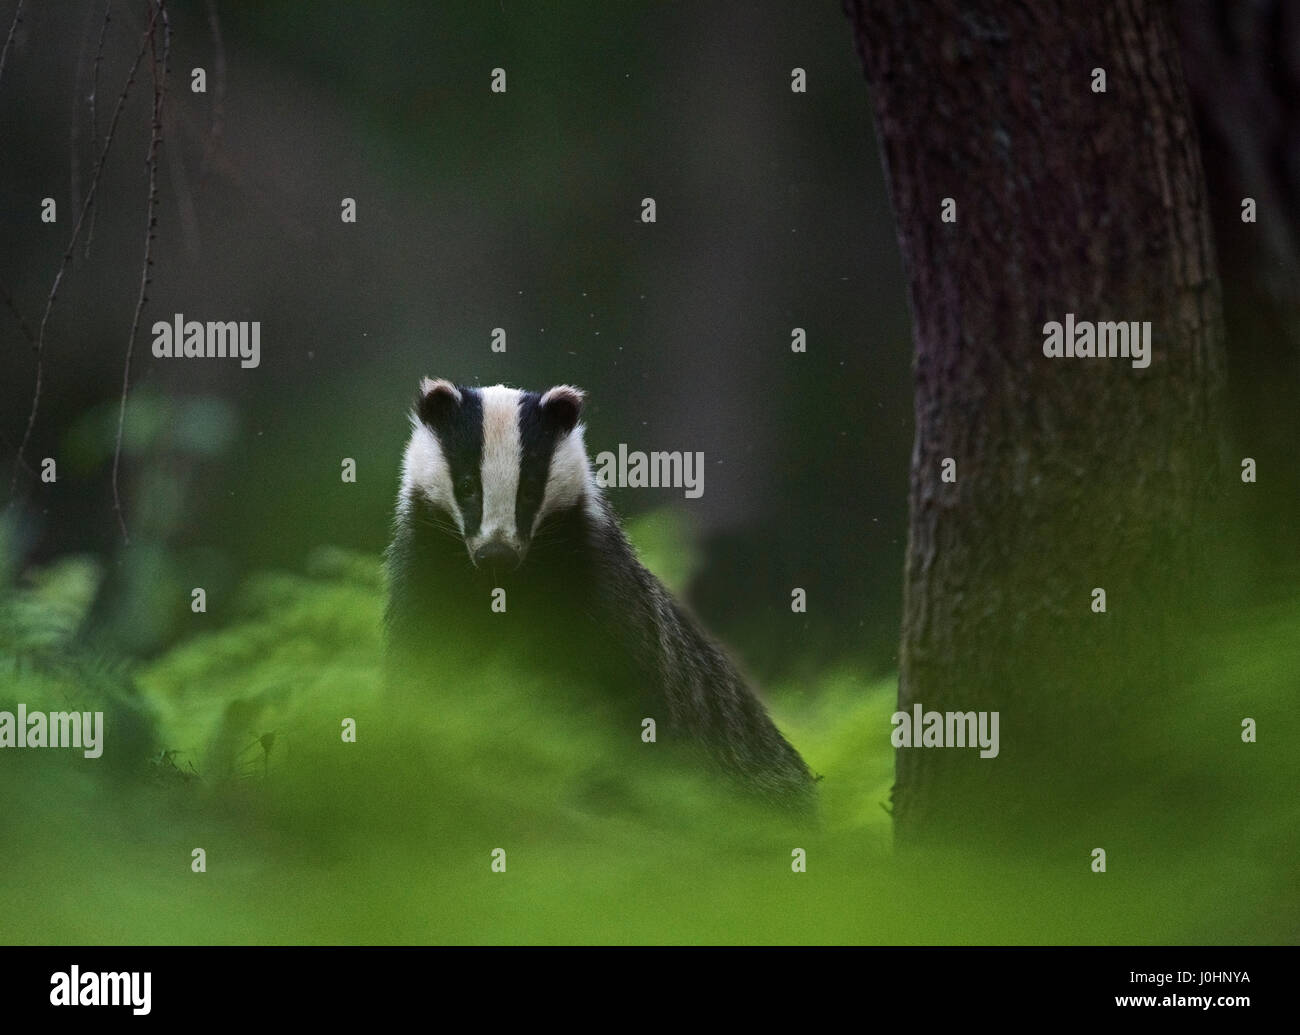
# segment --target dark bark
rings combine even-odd
[[[1300,439],[1300,5],[1291,0],[1183,0],[1176,7],[1185,68],[1201,138],[1212,220],[1222,273],[1225,319],[1228,331],[1227,382],[1236,452],[1257,459],[1260,477],[1248,517],[1257,531],[1252,580],[1266,579],[1288,588],[1294,586],[1300,555],[1292,546],[1300,481],[1294,450]],[[1242,222],[1242,199],[1253,198],[1258,208],[1255,223]]]
[[[1123,781],[1109,737],[1136,718],[1142,702],[1174,692],[1173,657],[1181,620],[1170,604],[1185,597],[1197,534],[1224,475],[1217,433],[1223,351],[1218,285],[1198,142],[1174,36],[1161,7],[1138,0],[1098,4],[953,0],[917,5],[885,0],[845,0],[871,92],[910,290],[915,346],[915,429],[900,665],[899,709],[1000,711],[1001,754],[987,761],[968,749],[900,749],[893,802],[897,833],[904,839],[976,826],[1002,835],[1041,830],[1093,800],[1098,780]],[[1124,359],[1046,358],[1042,327],[1069,314],[1088,321],[1152,321],[1153,359],[1145,370]],[[1089,610],[1094,586],[1107,590],[1107,614]],[[945,457],[957,462],[957,484],[939,480]],[[957,201],[957,223],[940,222],[945,197]],[[1106,93],[1092,91],[1092,69],[1105,69]]]

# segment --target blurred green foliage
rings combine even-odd
[[[397,707],[380,693],[382,582],[377,558],[327,548],[313,553],[303,573],[263,572],[246,583],[225,626],[201,633],[207,615],[193,615],[194,635],[128,675],[109,700],[106,758],[96,763],[72,751],[0,751],[0,940],[23,943],[625,943],[1242,942],[1295,940],[1297,912],[1295,758],[1281,749],[1296,728],[1285,689],[1300,660],[1294,609],[1252,618],[1249,634],[1230,633],[1207,654],[1205,686],[1190,689],[1188,719],[1147,740],[1153,776],[1127,800],[1096,803],[1148,821],[1141,836],[1124,823],[1097,827],[1081,812],[1079,842],[1012,859],[982,845],[950,854],[893,854],[886,806],[892,774],[893,681],[867,685],[855,671],[827,670],[816,687],[769,687],[775,718],[822,778],[820,827],[803,830],[736,802],[694,772],[610,771],[607,730],[589,727],[560,687],[520,680],[488,665],[470,683],[432,687],[428,700]],[[0,597],[0,706],[106,705],[79,685],[86,669],[46,663],[77,655],[76,626],[99,577],[94,563],[72,557],[18,582],[11,575]],[[647,563],[681,584],[686,529],[670,517],[652,515],[631,529]],[[1247,696],[1261,725],[1260,744],[1241,745],[1231,730]],[[128,696],[153,733],[152,745],[120,737]],[[1088,853],[1099,842],[1109,849],[1109,873],[1091,874]],[[1220,747],[1206,752],[1201,733],[1207,717],[1224,730]],[[791,872],[791,850],[807,850],[807,874]],[[189,870],[194,847],[207,851],[207,873]],[[355,745],[339,736],[344,717],[359,723]],[[489,870],[496,847],[507,852],[507,873]]]

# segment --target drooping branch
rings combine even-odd
[[[2,81],[5,64],[16,34],[17,27],[21,22],[23,0],[18,0],[13,19],[10,25],[3,47],[0,47],[0,81]]]
[[[36,368],[32,403],[15,459],[9,489],[11,506],[16,500],[16,489],[20,470],[25,466],[25,455],[37,418],[43,385],[44,354],[47,326],[63,278],[70,264],[89,211],[94,199],[116,130],[138,67],[151,43],[158,12],[156,7],[144,33],[124,86],[118,97],[103,146],[94,168],[88,188],[71,235],[49,292],[36,336]]]
[[[153,31],[149,34],[153,85],[153,106],[150,138],[146,161],[148,172],[148,193],[146,207],[146,230],[139,290],[125,353],[112,471],[112,486],[114,510],[124,542],[129,544],[130,540],[122,509],[119,487],[119,471],[125,414],[135,340],[151,280],[153,245],[156,234],[158,152],[162,141],[163,112],[170,47],[170,27],[165,0],[157,0],[155,15],[160,15],[163,25],[163,40],[160,55]]]
[[[106,33],[111,19],[111,0],[106,0],[93,67],[91,90],[89,97],[89,113],[92,142],[97,154],[100,146],[98,135],[97,100],[99,76]],[[84,256],[89,259],[94,235],[96,211],[92,205],[90,212],[90,221],[87,229]]]

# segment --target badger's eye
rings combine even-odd
[[[456,481],[455,488],[458,495],[463,496],[471,496],[477,491],[478,483],[477,478],[471,474],[466,474],[459,477]]]

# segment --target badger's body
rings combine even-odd
[[[777,729],[729,659],[638,560],[593,478],[579,419],[583,393],[564,385],[539,394],[498,386],[478,389],[425,379],[412,419],[387,566],[389,582],[387,631],[391,666],[408,685],[481,662],[485,649],[504,652],[531,672],[545,673],[602,708],[589,713],[612,715],[621,735],[639,746],[642,718],[656,719],[658,741],[691,742],[741,786],[769,800],[804,811],[814,803],[813,780],[803,760]],[[493,611],[493,589],[505,589],[505,612]]]

